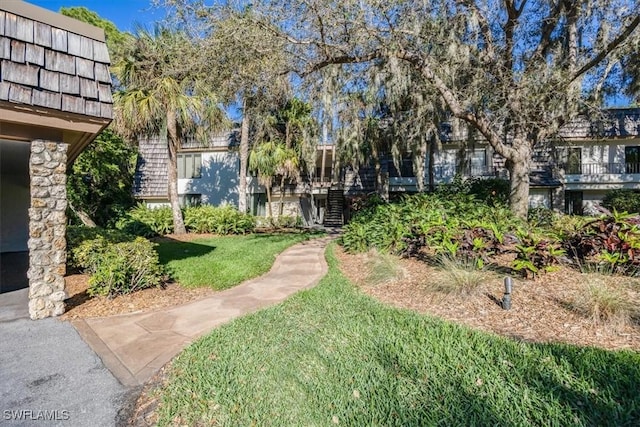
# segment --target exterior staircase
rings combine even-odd
[[[327,206],[323,224],[328,227],[341,227],[344,223],[343,210],[344,212],[344,195],[342,189],[330,189],[327,194]]]

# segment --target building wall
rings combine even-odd
[[[0,198],[0,252],[20,252],[28,250],[27,243],[29,235],[29,225],[28,210],[30,205],[29,176],[28,166],[29,162],[30,144],[7,141],[0,141]]]
[[[8,175],[2,174],[0,188],[0,205],[2,208],[0,211],[0,222],[1,226],[0,239],[0,252],[14,252],[27,251],[27,243],[28,237],[29,221],[27,213],[30,203],[29,181],[28,176],[12,175]]]
[[[178,194],[202,194],[202,204],[220,205],[227,204],[238,205],[239,163],[239,156],[237,152],[202,152],[202,159],[201,178],[189,179],[179,179],[178,184]]]

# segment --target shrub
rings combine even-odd
[[[119,230],[105,229],[98,227],[91,228],[84,226],[68,226],[66,233],[68,251],[67,252],[67,267],[71,269],[77,269],[81,268],[79,263],[75,255],[74,249],[79,247],[83,242],[97,239],[101,239],[106,242],[111,243],[116,243],[130,241],[134,239],[134,237]]]
[[[521,272],[526,278],[534,278],[541,273],[552,271],[557,268],[560,261],[566,254],[560,243],[556,241],[552,241],[545,238],[534,233],[520,231],[518,235],[520,243],[515,246],[517,257],[512,263],[512,268],[517,271]]]
[[[229,234],[244,234],[252,232],[255,228],[256,224],[255,218],[249,214],[239,212],[236,208],[230,205],[225,205],[217,207],[210,205],[204,205],[195,207],[189,207],[185,209],[184,214],[185,225],[189,231],[200,233],[212,233],[224,235]]]
[[[99,235],[96,239],[86,240],[73,250],[73,254],[79,265],[86,272],[90,274],[88,293],[92,296],[96,295],[111,296],[126,294],[149,287],[162,285],[163,277],[163,272],[158,259],[158,255],[154,249],[155,244],[142,237],[137,237],[133,241],[114,243],[108,241]]]
[[[469,184],[469,194],[474,195],[476,198],[485,202],[492,206],[505,206],[508,204],[510,189],[510,184],[508,180],[499,178],[471,178]]]
[[[171,208],[167,206],[149,208],[141,203],[127,213],[127,215],[116,224],[117,228],[132,234],[147,237],[152,237],[156,235],[163,235],[170,234],[173,230],[173,218]]]
[[[529,209],[527,218],[528,222],[531,226],[535,228],[542,227],[551,227],[554,223],[555,220],[558,215],[551,209],[543,207],[537,207]]]
[[[564,244],[568,254],[574,258],[578,264],[586,264],[597,263],[608,265],[607,269],[615,273],[630,275],[636,275],[640,266],[640,218],[634,215],[614,211],[612,215],[589,221],[577,232],[572,235]]]
[[[607,192],[603,198],[602,205],[611,211],[615,210],[619,212],[627,212],[640,213],[640,192],[629,189],[615,189]]]
[[[505,234],[514,230],[522,223],[504,206],[491,207],[479,201],[472,195],[436,192],[432,194],[420,194],[405,196],[400,201],[375,205],[370,208],[358,212],[344,229],[342,244],[348,252],[364,252],[371,248],[411,256],[416,254],[424,247],[430,247],[438,252],[457,253],[460,244],[458,240],[469,236],[468,244],[463,245],[463,250],[486,249],[487,254],[494,251],[496,244],[501,244]],[[478,241],[479,236],[491,236],[491,241]]]

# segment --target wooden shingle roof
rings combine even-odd
[[[103,31],[80,22],[50,12],[22,2],[2,2],[0,6],[0,101],[54,110],[105,119],[112,119],[111,77],[108,68],[110,62]]]
[[[601,117],[594,118],[590,118],[586,116],[579,116],[560,129],[559,136],[566,139],[591,139],[614,138],[636,137],[640,136],[640,108],[620,108],[616,109],[605,110]]]

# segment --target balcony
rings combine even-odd
[[[601,163],[566,164],[561,167],[564,171],[565,182],[568,184],[619,184],[640,183],[640,163]]]
[[[469,166],[461,168],[454,164],[441,164],[433,166],[434,178],[437,183],[448,183],[457,175],[461,175],[467,177],[485,177],[506,178],[507,174],[505,169],[496,167],[478,166]]]

